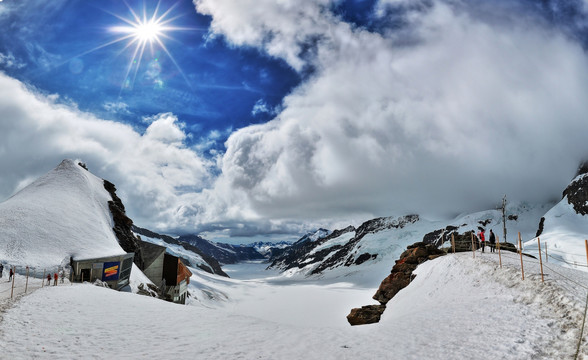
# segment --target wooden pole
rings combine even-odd
[[[587,259],[587,264],[588,262],[588,240],[585,240],[585,244]]]
[[[45,268],[44,270],[42,280],[42,287],[44,287],[45,276],[46,270]]]
[[[12,300],[13,296],[15,280],[16,271],[15,273],[15,271],[16,269],[14,265],[13,268],[13,273],[12,282],[11,297]]]
[[[500,247],[500,243],[498,235],[496,237],[497,241],[497,245],[499,257],[499,260],[500,268],[502,268],[501,255]]]
[[[25,293],[27,293],[28,285],[29,272],[29,268],[27,265],[26,270],[26,278],[25,289]]]
[[[473,258],[475,258],[474,240],[474,235],[472,230],[471,237],[471,242],[472,248]]]
[[[455,254],[455,246],[454,235],[452,232],[451,236],[452,246],[453,254]]]
[[[540,263],[541,279],[543,283],[544,281],[544,276],[542,262],[542,257],[541,250],[540,239],[539,236],[537,239],[538,243],[539,259]]]
[[[524,269],[523,265],[522,248],[522,244],[520,232],[518,232],[519,250],[520,258],[521,262],[522,280],[524,280]]]

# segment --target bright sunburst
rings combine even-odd
[[[168,56],[190,87],[189,81],[164,43],[164,39],[172,39],[167,33],[182,30],[198,30],[198,29],[182,27],[172,26],[172,22],[180,16],[170,17],[170,13],[178,4],[178,2],[162,13],[160,10],[161,0],[149,16],[144,3],[141,15],[135,10],[125,1],[125,4],[129,10],[132,18],[126,18],[120,15],[109,12],[112,15],[124,22],[125,24],[116,26],[112,26],[108,28],[110,32],[121,35],[113,40],[81,54],[83,55],[108,46],[125,41],[127,42],[121,53],[127,50],[131,50],[130,60],[126,70],[125,78],[121,87],[121,91],[126,87],[132,87],[136,78],[144,56],[145,52],[149,51],[156,62],[155,54],[157,50],[161,49]]]

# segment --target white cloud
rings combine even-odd
[[[27,88],[20,82],[0,73],[0,168],[4,169],[0,182],[1,197],[6,198],[35,178],[55,167],[63,158],[81,158],[88,166],[90,171],[111,181],[116,184],[130,214],[137,223],[163,228],[178,228],[195,225],[195,218],[188,216],[183,217],[186,208],[192,207],[194,201],[192,193],[197,192],[210,184],[210,167],[215,165],[200,157],[182,142],[186,138],[182,123],[172,114],[161,114],[150,119],[150,124],[143,135],[139,134],[130,127],[119,123],[103,120],[65,105],[56,104],[48,97]]]
[[[6,54],[0,53],[0,66],[2,66],[9,69],[20,69],[25,67],[26,63],[23,62],[16,59],[14,55],[10,52]]]
[[[509,13],[500,18],[499,8],[488,22],[468,6],[435,1],[432,6],[409,13],[407,30],[383,35],[353,28],[323,11],[328,2],[303,1],[298,8],[289,1],[242,1],[236,6],[229,0],[195,0],[196,9],[213,17],[212,29],[233,44],[256,46],[273,56],[281,57],[298,71],[309,65],[316,69],[315,74],[284,100],[284,109],[272,122],[241,129],[228,138],[218,189],[235,194],[259,217],[317,219],[365,213],[382,215],[411,212],[439,215],[480,208],[498,203],[505,192],[512,199],[541,200],[559,195],[574,173],[580,159],[588,155],[588,146],[583,137],[588,131],[585,115],[588,110],[588,61],[581,47],[541,21],[515,23]],[[413,38],[409,44],[402,38],[408,31]],[[312,57],[301,50],[311,47]]]
[[[121,114],[126,115],[130,115],[131,113],[127,104],[123,102],[107,102],[103,104],[103,108],[107,111],[113,113]]]

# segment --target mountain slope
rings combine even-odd
[[[228,276],[222,269],[218,261],[214,258],[204,253],[202,250],[195,246],[188,243],[181,242],[173,237],[159,234],[149,230],[135,226],[133,226],[133,232],[140,235],[142,240],[147,241],[162,246],[167,247],[167,251],[173,255],[180,257],[184,261],[186,265],[199,268],[207,272],[227,277]]]
[[[242,261],[263,260],[266,258],[252,246],[243,246],[212,242],[197,235],[183,235],[177,238],[178,241],[192,245],[197,247],[204,253],[214,258],[222,264],[234,264]]]
[[[85,258],[125,254],[113,231],[113,222],[108,203],[112,198],[105,189],[103,180],[95,176],[71,160],[64,160],[59,166],[23,189],[12,197],[0,204],[0,258],[11,265],[28,266],[41,268],[59,265],[70,257]]]

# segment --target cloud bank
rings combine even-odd
[[[354,212],[381,214],[413,212],[441,215],[491,206],[499,202],[504,193],[515,199],[541,201],[557,196],[573,175],[580,160],[588,155],[588,146],[584,139],[588,126],[585,116],[588,104],[583,100],[588,93],[588,61],[581,46],[531,12],[513,17],[508,6],[495,8],[489,15],[477,2],[424,2],[422,7],[400,1],[381,2],[380,9],[388,5],[403,6],[405,27],[376,33],[352,26],[326,11],[330,1],[243,1],[237,6],[229,0],[194,0],[197,11],[212,16],[212,31],[236,46],[254,46],[272,56],[282,58],[299,71],[309,67],[315,70],[306,82],[284,99],[283,111],[271,122],[238,130],[228,139],[219,182],[234,191],[240,191],[260,216],[308,219],[348,215]]]
[[[304,77],[303,83],[284,99],[272,121],[235,130],[226,142],[226,151],[211,158],[200,153],[210,139],[203,139],[201,146],[187,147],[188,132],[181,119],[169,112],[145,119],[149,127],[142,133],[127,125],[95,117],[60,102],[59,95],[43,94],[0,72],[0,167],[6,170],[0,180],[0,196],[7,197],[59,163],[64,158],[78,158],[87,163],[93,173],[115,182],[131,216],[138,225],[175,233],[206,231],[235,235],[298,233],[314,226],[340,227],[376,216],[416,213],[434,217],[487,208],[499,203],[505,193],[512,200],[542,201],[559,196],[588,152],[585,136],[588,132],[588,59],[580,43],[532,12],[513,16],[508,7],[495,6],[490,14],[478,2],[381,0],[372,16],[382,24],[375,32],[350,24],[328,10],[337,2],[326,0],[241,0],[194,0],[195,10],[212,18],[211,36],[222,36],[230,45],[251,47],[286,62]],[[386,23],[392,11],[403,21]]]

